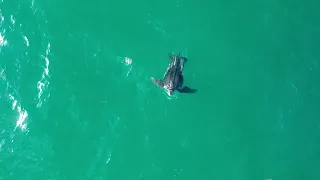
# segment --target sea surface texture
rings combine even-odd
[[[133,0],[0,0],[0,180],[296,180],[320,180],[320,2],[314,0],[268,1],[246,0],[242,1],[232,0],[165,0],[161,1]],[[184,84],[198,91],[193,94],[174,93],[171,97],[151,82],[150,77],[161,79],[170,61],[168,53],[179,53],[188,58],[184,71]]]

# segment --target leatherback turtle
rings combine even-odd
[[[192,89],[186,86],[183,86],[183,82],[184,78],[183,77],[184,65],[187,61],[188,60],[186,57],[180,56],[180,52],[179,51],[178,55],[168,54],[171,61],[164,75],[164,79],[163,80],[159,79],[156,79],[153,77],[150,78],[152,82],[156,85],[161,88],[164,88],[170,96],[174,93],[175,89],[176,90],[181,93],[193,93],[197,91],[196,89]]]

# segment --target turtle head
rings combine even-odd
[[[165,88],[167,91],[168,95],[172,96],[170,95],[172,95],[174,91],[174,87],[172,82],[168,83],[165,87]]]
[[[168,89],[168,92],[170,96],[173,94],[174,90],[172,89]]]

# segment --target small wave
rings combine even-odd
[[[28,112],[22,108],[20,104],[15,98],[12,94],[9,94],[9,98],[12,102],[12,110],[18,109],[17,110],[19,115],[18,120],[17,119],[15,130],[18,127],[20,127],[23,131],[27,130],[27,124],[25,123],[25,119],[26,120],[28,116]]]
[[[28,131],[27,126],[26,119],[27,121],[28,114],[27,110],[24,109],[21,105],[19,101],[13,94],[14,93],[8,93],[7,97],[11,102],[12,110],[16,110],[18,113],[18,115],[15,128],[14,130],[19,127],[21,130],[25,132]],[[8,90],[6,91],[12,92],[11,86],[10,86],[9,82],[7,82],[5,73],[5,69],[2,69],[0,72],[0,77],[3,82],[7,85],[6,89]]]
[[[5,33],[5,29],[1,29],[3,30],[0,29],[0,50],[1,50],[1,46],[6,46],[7,44],[7,40],[5,39],[5,35],[4,35]],[[4,21],[4,17],[1,12],[0,10],[0,26],[1,28]]]
[[[49,74],[49,66],[50,62],[48,56],[50,52],[50,43],[48,43],[45,56],[41,56],[43,57],[41,58],[45,60],[45,65],[44,70],[41,76],[41,78],[37,83],[37,87],[39,92],[38,93],[38,99],[37,108],[41,107],[44,100],[45,102],[46,100],[46,98],[45,98],[42,100],[41,98],[44,91],[44,88],[47,88],[49,84],[48,78],[50,77]],[[50,92],[47,96],[47,98],[50,97]]]

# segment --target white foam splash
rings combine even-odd
[[[132,59],[128,57],[123,57],[125,58],[120,57],[116,58],[123,64],[127,67],[127,71],[126,76],[129,76],[130,71],[131,73],[132,67]]]
[[[45,72],[48,77],[49,74],[49,62],[50,64],[48,57],[49,52],[50,54],[50,43],[48,43],[48,48],[47,46],[45,61],[46,61],[46,65]]]
[[[132,61],[133,60],[127,57],[125,57],[125,61],[126,65],[131,65]]]
[[[5,29],[1,32],[0,30],[0,48],[2,46],[6,46],[7,44],[7,39],[6,41],[3,34],[5,33]],[[1,27],[4,21],[4,18],[1,12],[1,8],[0,11],[0,27]]]
[[[38,101],[37,106],[38,108],[41,107],[42,104],[41,97],[43,93],[44,89],[43,89],[44,87],[49,85],[49,80],[48,82],[47,78],[49,75],[49,66],[50,62],[48,58],[48,56],[50,52],[50,47],[51,47],[50,43],[48,43],[45,56],[43,56],[41,57],[45,60],[45,64],[46,64],[44,68],[44,72],[42,73],[41,78],[37,83],[37,87],[39,91],[38,94]],[[49,93],[48,98],[50,95]]]
[[[28,116],[28,112],[22,108],[20,104],[15,98],[12,94],[9,94],[9,98],[12,102],[12,110],[18,109],[17,110],[19,114],[18,120],[17,120],[15,129],[15,131],[18,126],[19,128],[20,126],[21,130],[26,131],[27,129],[27,125],[25,121],[26,120]]]
[[[19,127],[22,131],[27,131],[27,126],[26,122],[25,122],[28,116],[28,112],[22,108],[21,104],[19,102],[14,96],[13,94],[9,93],[8,92],[8,97],[11,102],[12,102],[11,107],[12,105],[12,110],[17,110],[18,112],[18,118],[16,122],[16,126],[15,126],[14,130]],[[7,82],[5,73],[5,69],[2,69],[0,72],[0,77],[2,81],[6,82],[7,86],[5,91],[7,92],[10,87],[11,87],[9,83],[10,82]]]
[[[22,130],[25,130],[26,128],[26,124],[24,122],[26,119],[28,115],[27,111],[25,110],[21,110],[21,107],[19,106],[17,107],[19,114],[19,118],[16,124],[16,127],[19,127],[17,126],[21,127]]]
[[[32,0],[31,5],[32,10],[34,8],[34,4],[35,0]]]
[[[14,20],[13,15],[11,15],[10,18],[10,20],[13,26],[15,23],[15,18]]]
[[[23,36],[23,37],[26,42],[26,46],[29,46],[29,41],[27,37],[28,36]]]
[[[1,32],[0,33],[0,46],[6,46],[7,44],[7,40],[5,40],[5,39]]]
[[[128,66],[132,64],[132,59],[131,59],[127,57],[125,57],[125,62],[126,66]],[[127,76],[128,76],[132,69],[132,66],[130,66],[129,71],[128,69]]]
[[[37,82],[37,87],[39,91],[38,95],[38,99],[40,99],[43,92],[43,89],[42,89],[45,84],[40,81]],[[43,77],[43,76],[42,75],[42,77]]]

